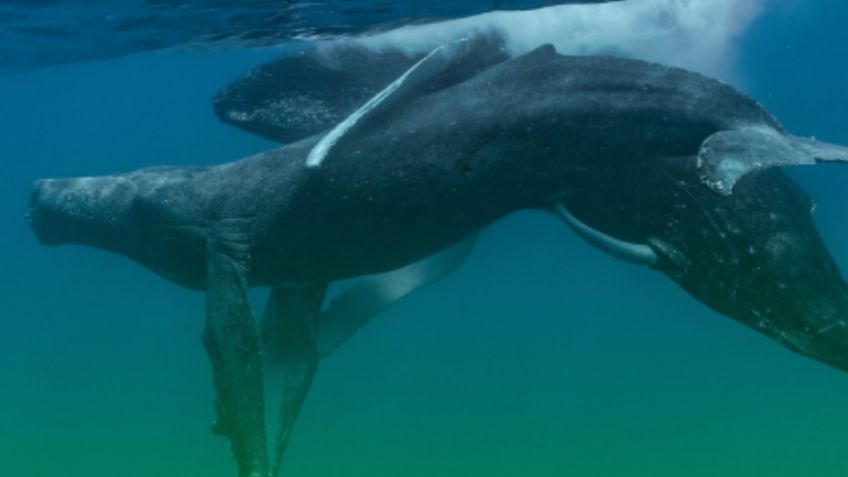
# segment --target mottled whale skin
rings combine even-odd
[[[271,140],[287,143],[326,131],[340,122],[402,74],[425,55],[409,55],[397,49],[373,50],[353,42],[337,42],[330,45],[308,45],[303,49],[251,70],[241,78],[217,93],[212,99],[213,111],[222,121]],[[491,66],[507,60],[509,56],[502,46],[500,38],[492,34],[475,36],[468,40],[473,43],[474,55],[463,55],[446,68],[445,72],[429,80],[424,88],[432,91],[442,89],[469,79]]]
[[[810,200],[776,165],[843,159],[841,148],[789,136],[760,104],[721,82],[675,68],[622,58],[561,56],[548,46],[488,67],[462,81],[437,89],[421,90],[370,115],[333,145],[315,168],[305,161],[324,133],[237,162],[206,168],[158,168],[104,177],[43,180],[34,185],[29,219],[38,238],[44,244],[80,243],[121,253],[182,286],[208,290],[206,346],[212,359],[221,432],[229,437],[242,475],[268,475],[264,428],[255,425],[262,417],[260,359],[245,292],[248,286],[272,286],[274,291],[263,321],[298,352],[287,355],[292,392],[280,434],[283,447],[314,372],[318,351],[302,345],[311,341],[326,282],[389,271],[421,261],[456,245],[503,216],[522,209],[570,211],[569,220],[593,234],[594,243],[628,243],[653,257],[648,263],[706,305],[772,337],[793,350],[848,371],[848,288],[812,222]]]
[[[402,105],[335,149],[321,168],[307,169],[304,161],[317,136],[233,163],[207,168],[154,168],[122,175],[95,178],[40,181],[34,189],[31,216],[36,233],[44,243],[67,243],[75,221],[82,230],[70,240],[85,242],[129,256],[181,285],[205,289],[205,240],[211,225],[225,218],[251,221],[251,285],[332,280],[391,269],[432,254],[512,211],[549,207],[553,200],[583,180],[580,170],[618,167],[618,163],[646,158],[693,155],[706,136],[744,121],[775,122],[768,113],[727,85],[680,70],[632,60],[602,57],[569,57],[556,54],[552,48],[544,48],[494,67],[465,82]]]

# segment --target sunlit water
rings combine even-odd
[[[171,48],[190,48],[200,50],[268,45],[295,38],[327,38],[339,35],[369,34],[408,24],[415,24],[462,17],[496,9],[513,10],[530,9],[566,3],[598,3],[616,0],[407,0],[396,2],[368,0],[312,0],[306,1],[244,0],[1,0],[0,9],[0,73],[44,65],[122,56],[130,53]]]
[[[456,273],[393,307],[322,363],[288,451],[284,472],[291,476],[653,476],[844,476],[848,471],[848,375],[798,356],[696,302],[660,274],[619,262],[589,247],[557,221],[537,212],[514,215],[484,232],[469,262]],[[242,51],[223,54],[147,54],[105,62],[51,68],[0,77],[0,207],[2,264],[0,366],[0,474],[20,476],[186,476],[231,477],[236,474],[225,440],[208,432],[213,416],[210,370],[199,338],[203,323],[204,295],[175,287],[121,257],[77,247],[45,248],[37,245],[23,219],[31,181],[39,177],[108,173],[159,164],[215,164],[271,148],[271,144],[217,122],[207,103],[214,92],[251,66],[273,58],[270,52]],[[848,144],[848,40],[843,31],[848,8],[834,0],[770,9],[742,39],[736,84],[764,103],[791,131]],[[838,264],[848,270],[848,168],[821,166],[792,172],[819,203],[815,217]]]

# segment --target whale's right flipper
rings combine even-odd
[[[212,367],[213,380],[216,394],[215,405],[217,420],[212,432],[228,437],[237,464],[240,477],[267,477],[268,466],[265,427],[264,398],[264,385],[259,338],[247,297],[248,258],[250,243],[250,221],[237,219],[225,219],[214,226],[207,241],[207,320],[203,338]]]
[[[392,304],[416,290],[439,280],[459,268],[467,258],[473,248],[476,236],[461,241],[434,255],[396,270],[367,276],[360,278],[340,295],[332,300],[329,305],[321,314],[315,332],[316,347],[321,356],[328,355],[346,341],[373,318]]]
[[[489,55],[490,45],[485,41],[462,39],[438,47],[418,61],[395,80],[376,94],[364,104],[331,130],[312,148],[307,157],[306,163],[308,167],[318,167],[330,154],[333,148],[347,137],[350,137],[372,119],[383,115],[395,105],[409,100],[420,94],[431,92],[452,83],[445,81],[444,72],[459,71],[458,78],[467,79],[462,77],[475,70],[466,68],[463,63],[475,63],[475,57]],[[496,56],[489,61],[501,62],[506,57]],[[483,62],[484,67],[490,66]]]
[[[425,55],[417,54],[410,56],[400,49],[390,48],[377,50],[364,46],[360,41],[352,40],[312,45],[250,71],[239,80],[217,93],[212,100],[214,111],[222,121],[272,140],[288,143],[327,131],[337,125],[394,81]],[[451,63],[441,73],[429,78],[421,94],[437,91],[462,82],[509,58],[498,33],[475,33],[468,41],[475,52]]]

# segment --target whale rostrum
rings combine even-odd
[[[848,160],[844,147],[792,136],[755,101],[723,83],[692,72],[641,61],[605,56],[563,56],[549,45],[510,59],[496,41],[471,40],[443,47],[420,59],[350,50],[358,65],[354,72],[328,66],[309,54],[287,60],[301,77],[274,82],[293,87],[276,93],[284,103],[328,85],[325,74],[340,86],[332,95],[316,91],[314,104],[332,113],[325,117],[297,108],[284,109],[290,116],[267,125],[253,121],[249,129],[290,142],[282,147],[231,163],[214,166],[154,168],[110,176],[37,181],[32,192],[29,217],[38,240],[47,245],[83,244],[122,254],[174,283],[207,292],[205,344],[212,366],[218,431],[229,439],[241,477],[275,474],[320,360],[395,301],[459,268],[479,231],[512,212],[529,209],[553,211],[588,242],[613,256],[660,271],[703,304],[768,336],[792,350],[842,370],[848,369],[848,287],[810,218],[811,200],[778,166]],[[265,374],[276,376],[283,389],[277,444],[269,456],[265,426]],[[258,328],[249,305],[247,289],[262,286],[273,290]],[[252,98],[253,76],[227,89]],[[372,94],[354,106],[345,97],[364,86]],[[326,287],[342,280],[348,286],[332,298]],[[368,78],[369,60],[381,74]],[[239,106],[249,116],[253,105],[248,101]]]

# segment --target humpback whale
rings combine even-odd
[[[41,180],[33,186],[28,217],[39,241],[45,245],[84,244],[124,255],[174,283],[207,292],[205,346],[212,364],[218,432],[228,438],[241,476],[263,477],[278,472],[282,455],[320,360],[395,300],[454,271],[466,257],[478,231],[510,213],[524,209],[543,209],[559,216],[582,237],[612,255],[662,272],[702,303],[782,343],[791,350],[848,372],[848,287],[811,219],[811,200],[778,166],[848,160],[848,148],[790,135],[759,103],[721,82],[688,71],[635,60],[601,56],[563,56],[548,45],[516,58],[503,58],[495,51],[480,65],[480,43],[464,40],[407,62],[396,78],[378,77],[371,86],[374,95],[359,105],[332,104],[338,124],[290,121],[300,129],[273,126],[295,142],[236,162],[207,167],[159,167],[108,176]],[[285,387],[274,457],[268,457],[263,373],[268,367],[282,372]],[[248,287],[271,287],[268,303],[257,327],[247,299]],[[326,299],[327,284],[351,277],[362,277],[336,299]]]

